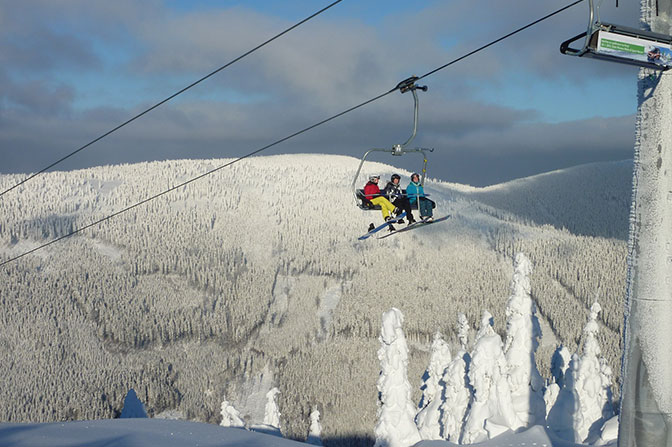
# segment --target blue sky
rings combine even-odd
[[[102,164],[176,158],[238,157],[383,92],[410,75],[423,74],[475,48],[569,3],[558,0],[469,1],[465,0],[410,2],[383,0],[345,0],[323,14],[59,166],[64,170]],[[32,172],[63,156],[331,2],[308,0],[269,1],[161,0],[134,1],[36,0],[28,2],[0,1],[0,173]],[[582,4],[424,80],[430,90],[422,95],[418,144],[436,148],[429,174],[446,180],[483,185],[591,161],[615,160],[632,157],[637,72],[635,68],[563,56],[558,51],[560,42],[585,30],[588,4]],[[396,94],[269,151],[341,153],[358,157],[371,146],[384,147],[405,140],[411,125],[412,99]],[[604,2],[601,12],[603,20],[637,27],[639,6]]]

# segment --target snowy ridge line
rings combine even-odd
[[[270,148],[311,130],[339,117],[384,97],[397,90],[393,89],[375,97],[305,128],[240,157],[228,163],[213,169],[203,174],[199,175],[138,202],[126,208],[120,210],[99,220],[79,228],[66,235],[59,237],[29,251],[23,253],[6,261],[0,262],[0,267],[17,260],[27,255],[47,247],[62,240],[77,234],[87,229],[98,225],[124,213],[167,194],[175,190],[188,185],[240,161],[254,156]]]
[[[166,103],[188,90],[197,85],[263,47],[324,12],[342,1],[343,0],[337,0],[267,40],[222,66],[192,83],[147,109],[81,147],[47,166],[4,191],[0,193],[0,197],[48,170],[87,148],[146,114]]]

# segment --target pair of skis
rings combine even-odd
[[[368,232],[357,239],[364,240],[370,237],[376,233],[392,224],[396,223],[404,217],[406,216],[406,212],[403,212],[395,218],[386,221],[382,224],[372,229]]]
[[[381,239],[399,233],[407,231],[418,228],[424,226],[429,225],[447,220],[451,215],[447,215],[440,218],[432,220],[431,221],[426,219],[417,221],[404,227],[387,233],[383,235],[377,237],[377,239]],[[389,220],[375,228],[363,235],[358,238],[360,240],[364,240],[372,236],[376,233],[392,224],[396,223],[406,215],[405,211],[397,217],[393,219]]]
[[[447,220],[451,215],[447,215],[440,218],[435,219],[431,220],[420,220],[408,225],[407,226],[380,236],[379,235],[378,239],[382,239],[391,236],[395,234],[400,233],[411,230],[421,227],[437,223]]]

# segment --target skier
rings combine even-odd
[[[382,195],[377,183],[380,179],[380,175],[371,175],[368,182],[364,188],[364,194],[367,200],[368,200],[375,205],[380,205],[382,214],[385,221],[392,219],[391,213],[398,215],[400,212],[398,208]],[[390,223],[389,227],[390,231],[395,231],[394,227]]]
[[[390,180],[384,188],[384,192],[390,202],[401,210],[405,211],[408,218],[408,223],[409,225],[415,222],[411,209],[411,205],[408,199],[404,196],[400,187],[400,181],[401,177],[397,174],[393,174]],[[398,223],[402,224],[405,222],[401,218]]]
[[[411,181],[406,190],[410,204],[415,207],[417,202],[421,220],[430,222],[433,221],[433,208],[435,208],[435,202],[429,199],[425,196],[424,189],[420,183],[420,177],[418,173],[413,173],[411,176]]]

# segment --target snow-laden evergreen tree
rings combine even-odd
[[[411,399],[411,386],[407,379],[408,349],[405,337],[402,328],[404,317],[400,310],[393,308],[384,313],[382,319],[382,328],[379,340],[381,344],[378,354],[381,370],[377,385],[379,393],[378,421],[374,430],[376,438],[375,447],[407,447],[420,441],[421,439],[414,421],[415,407]]]
[[[578,411],[578,399],[575,387],[575,381],[577,377],[577,372],[580,361],[578,354],[573,354],[570,361],[567,369],[564,375],[563,385],[560,389],[554,404],[548,413],[547,419],[549,428],[558,436],[564,439],[574,441],[576,437],[574,427],[574,416]]]
[[[423,392],[423,396],[421,404],[421,408],[416,417],[416,423],[422,439],[430,440],[441,439],[440,412],[440,408],[443,400],[444,390],[444,384],[442,380],[445,370],[451,361],[450,347],[444,340],[440,332],[436,331],[431,347],[431,352],[430,363],[424,375]]]
[[[517,253],[514,262],[514,272],[511,284],[511,293],[506,306],[507,326],[507,332],[504,350],[508,367],[508,378],[514,409],[519,420],[526,426],[544,423],[546,414],[543,393],[543,380],[536,366],[535,355],[541,335],[541,329],[536,314],[536,306],[531,297],[531,289],[529,276],[532,272],[532,265],[529,259],[522,253]]]
[[[508,379],[508,368],[501,338],[494,330],[492,326],[492,316],[488,311],[484,311],[479,331],[473,350],[468,375],[469,381],[474,391],[474,396],[465,421],[462,438],[462,443],[470,444],[493,438],[509,429],[516,430],[524,425],[518,418],[514,409]]]
[[[463,312],[458,313],[457,332],[457,338],[460,344],[460,349],[468,353],[469,347],[469,336],[471,329],[468,319]]]
[[[310,417],[311,421],[308,435],[306,441],[307,444],[322,446],[321,434],[322,428],[320,421],[320,413],[317,408],[313,408],[311,412]]]
[[[602,426],[600,431],[600,435],[598,439],[592,444],[595,446],[614,446],[618,440],[619,421],[619,417],[620,416],[616,415],[607,420]]]
[[[569,366],[571,358],[571,353],[564,345],[560,345],[555,351],[551,359],[551,365],[550,367],[551,377],[544,391],[544,399],[546,411],[546,417],[548,418],[550,412],[556,402],[565,381],[565,375]]]
[[[595,442],[599,438],[602,425],[613,416],[613,405],[611,401],[611,370],[605,360],[601,359],[601,349],[595,335],[600,331],[597,321],[598,314],[601,310],[600,304],[596,302],[591,306],[589,319],[584,329],[584,336],[582,353],[577,371],[575,387],[578,405],[574,420],[575,435],[575,441],[587,443]]]
[[[551,381],[545,386],[543,398],[545,404],[546,414],[547,419],[551,410],[555,404],[559,395],[561,388],[556,382]]]
[[[554,406],[549,413],[549,425],[553,431],[565,439],[582,443],[591,443],[596,441],[600,436],[601,429],[605,422],[613,416],[613,406],[611,400],[611,371],[605,359],[601,358],[601,351],[596,336],[599,330],[597,317],[602,308],[597,302],[591,306],[589,319],[583,331],[583,340],[581,356],[574,354],[564,378],[564,385],[561,390]]]
[[[482,337],[491,335],[493,331],[494,319],[491,313],[487,310],[483,310],[481,318],[481,323],[477,332],[474,339],[474,346],[479,342]]]
[[[552,356],[550,369],[551,375],[551,382],[556,383],[561,388],[563,387],[565,375],[568,369],[571,358],[571,354],[565,345],[560,345],[556,350]]]
[[[219,426],[229,427],[233,427],[244,428],[246,423],[240,418],[240,412],[231,404],[227,400],[223,400],[221,404],[221,413],[222,419]]]
[[[280,392],[278,388],[274,386],[266,395],[267,401],[265,407],[264,419],[263,424],[280,429],[280,413],[277,405],[275,400],[276,396]]]
[[[462,313],[458,313],[457,332],[460,348],[446,369],[442,380],[444,384],[444,395],[440,410],[441,416],[442,438],[455,443],[459,443],[465,418],[472,395],[472,391],[468,381],[467,371],[470,360],[470,356],[468,352],[468,341],[470,329],[467,317]]]

